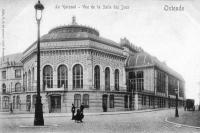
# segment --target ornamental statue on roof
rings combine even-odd
[[[72,18],[72,25],[77,25],[76,18],[74,15]]]

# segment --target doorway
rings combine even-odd
[[[108,96],[107,95],[103,95],[102,100],[102,102],[103,112],[107,112],[107,102]]]
[[[59,95],[54,95],[50,96],[50,106],[51,104],[50,111],[51,113],[60,112],[61,112],[61,96]]]

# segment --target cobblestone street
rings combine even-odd
[[[34,121],[33,114],[27,114],[32,117],[17,117],[17,115],[13,115],[13,117],[0,117],[1,125],[0,129],[1,133],[12,133],[14,132],[16,133],[27,132],[25,133],[32,132],[36,133],[41,132],[65,132],[74,133],[78,132],[85,133],[95,133],[93,132],[103,133],[107,132],[112,133],[134,133],[140,132],[145,133],[166,133],[170,132],[183,133],[196,133],[200,132],[200,129],[191,128],[187,127],[183,127],[179,125],[170,124],[165,122],[165,118],[168,117],[174,116],[174,109],[169,110],[164,110],[148,112],[133,112],[122,114],[111,114],[107,115],[99,114],[85,114],[84,123],[76,123],[71,120],[71,115],[52,117],[46,116],[44,117],[45,125],[44,127],[36,127],[32,126]],[[183,109],[179,109],[179,114],[183,113]],[[0,114],[3,115],[9,115],[7,114]]]

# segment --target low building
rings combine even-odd
[[[169,107],[175,105],[175,101],[176,89],[178,93],[179,105],[182,106],[185,98],[184,79],[177,73],[171,69],[165,64],[141,49],[131,44],[126,38],[120,40],[120,44],[100,36],[98,31],[90,27],[78,25],[73,18],[73,21],[71,25],[57,27],[49,31],[49,33],[42,36],[40,45],[41,53],[41,71],[40,75],[41,79],[41,93],[44,112],[71,112],[71,104],[74,103],[76,108],[79,108],[81,103],[84,104],[86,112],[118,111],[139,110],[137,109],[159,108]],[[14,55],[5,57],[0,66],[0,85],[1,83],[0,107],[1,111],[7,111],[12,110],[16,112],[34,112],[35,107],[37,82],[37,42],[33,42],[23,53],[17,54],[21,56]],[[10,63],[11,61],[11,57],[16,57],[12,59],[14,63]],[[20,77],[18,74],[20,70]]]

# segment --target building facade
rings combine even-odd
[[[173,106],[175,105],[175,92],[177,89],[180,107],[185,99],[184,80],[180,75],[140,48],[134,46],[125,38],[120,40],[120,44],[100,36],[98,31],[90,27],[78,25],[73,18],[73,21],[71,25],[57,27],[49,31],[49,33],[42,36],[40,45],[41,59],[40,73],[41,93],[44,112],[71,112],[71,104],[74,103],[76,108],[79,108],[81,103],[84,104],[86,112],[119,111],[134,110],[152,108],[161,108]],[[16,112],[34,112],[35,107],[37,82],[37,42],[35,42],[22,53],[15,55],[5,57],[0,66],[0,86],[1,84],[0,107],[0,111],[7,111],[12,110]]]

